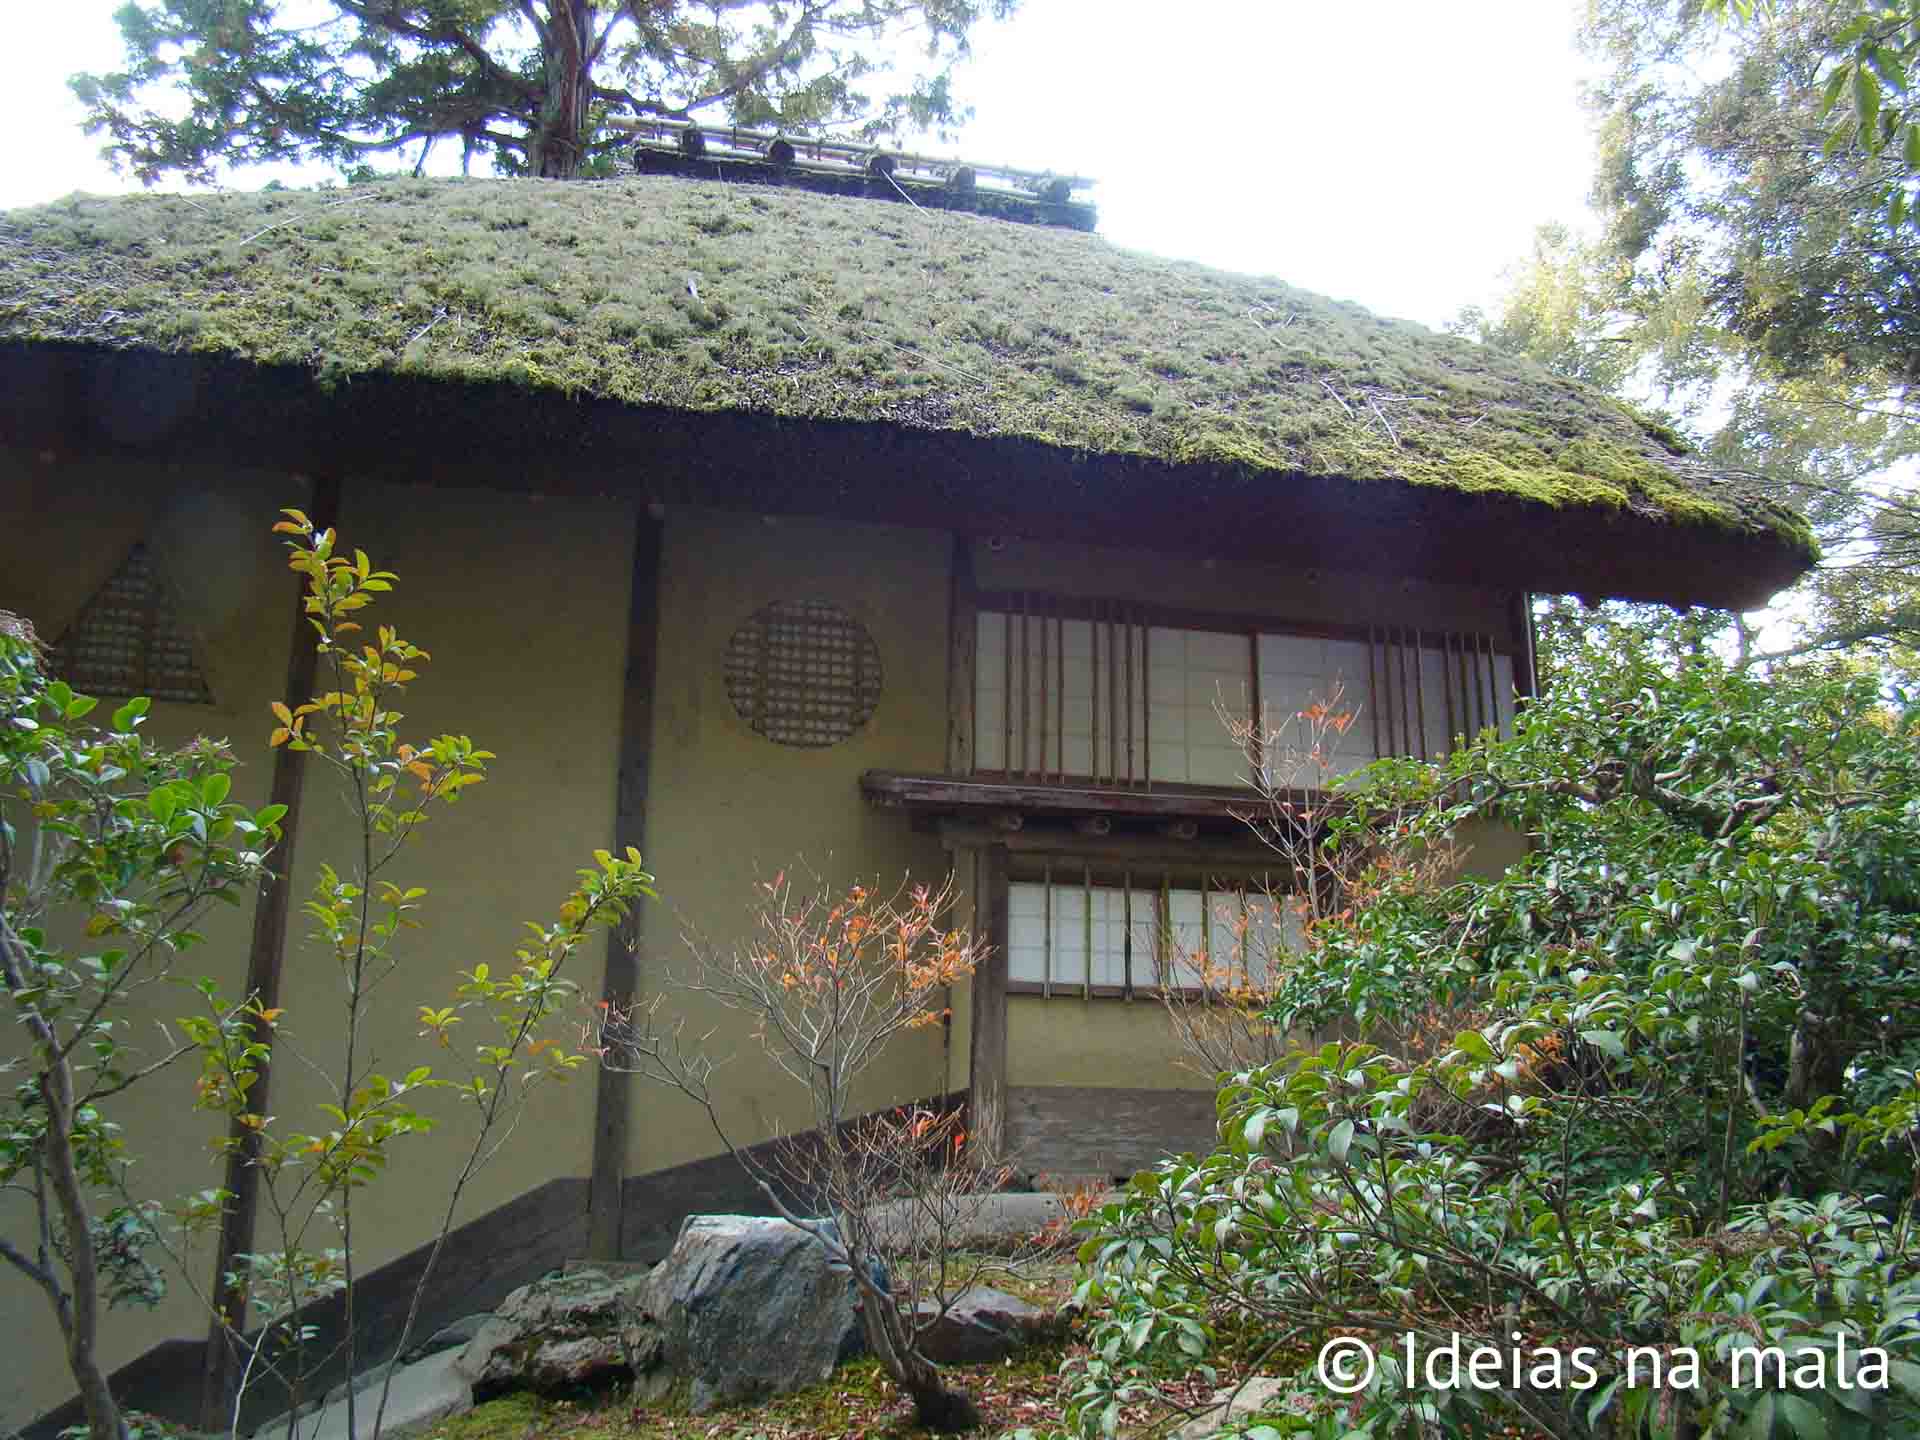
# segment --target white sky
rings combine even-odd
[[[1026,0],[1014,22],[982,31],[958,85],[979,114],[957,149],[973,159],[1096,176],[1102,233],[1122,245],[1278,277],[1298,286],[1434,325],[1497,293],[1500,272],[1526,254],[1536,224],[1582,218],[1592,149],[1575,91],[1580,66],[1571,44],[1577,0],[1334,0]],[[0,60],[0,131],[11,138],[0,171],[0,208],[47,201],[75,190],[135,189],[99,160],[64,81],[72,71],[117,69],[121,54],[112,14],[122,0],[75,0],[31,6],[7,5],[12,60]],[[234,183],[252,189],[269,177],[241,173]]]

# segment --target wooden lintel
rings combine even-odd
[[[1030,827],[1012,834],[1000,832],[981,822],[961,819],[940,820],[938,830],[943,845],[957,851],[972,847],[1000,845],[1014,858],[1050,858],[1098,863],[1156,865],[1229,871],[1256,870],[1284,871],[1287,867],[1274,850],[1260,842],[1250,829],[1231,836],[1199,836],[1190,841],[1172,842],[1156,834],[1126,834],[1088,835],[1060,827]]]
[[[243,1329],[249,1320],[247,1287],[243,1282],[228,1284],[237,1256],[252,1251],[259,1200],[260,1132],[236,1123],[229,1130],[230,1148],[222,1187],[230,1194],[216,1245],[209,1291],[217,1306],[203,1354],[199,1429],[218,1432],[229,1428],[231,1393],[238,1379],[235,1350],[221,1315]],[[291,904],[296,845],[301,823],[304,754],[284,745],[275,751],[270,794],[271,803],[283,808],[281,841],[271,856],[272,871],[262,875],[255,904],[245,993],[263,1010],[277,1009]],[[315,633],[305,611],[305,576],[298,576],[295,588],[285,697],[288,705],[298,705],[315,694],[318,662]],[[316,528],[324,531],[337,525],[342,485],[335,474],[314,479],[307,512]],[[255,1113],[267,1113],[272,1076],[272,1027],[256,1022],[252,1038],[268,1049],[259,1060],[247,1102]]]
[[[873,770],[862,775],[861,787],[872,804],[950,813],[1018,811],[1029,817],[1089,815],[1235,820],[1264,812],[1267,801],[1249,788],[1158,784],[1152,789],[1092,783],[1024,783],[998,778],[938,773],[913,773]],[[1304,802],[1325,803],[1324,795],[1288,791],[1275,798]]]

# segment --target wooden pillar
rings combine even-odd
[[[969,1073],[970,1128],[983,1153],[997,1157],[1004,1154],[1008,1053],[1007,983],[1008,977],[1008,851],[1005,845],[990,845],[981,850],[980,881],[975,899],[976,935],[989,949],[972,977]]]
[[[618,777],[618,799],[612,849],[621,854],[628,845],[643,850],[653,710],[653,691],[657,657],[661,521],[644,512],[639,516],[633,561]],[[621,1260],[622,1192],[629,1135],[632,1078],[601,1065],[597,1073],[595,1122],[589,1193],[588,1257],[595,1259]],[[609,931],[602,998],[613,1003],[632,1003],[638,987],[638,967],[625,926]]]
[[[975,715],[975,674],[977,631],[977,593],[972,566],[970,542],[958,533],[953,538],[950,571],[948,709],[948,770],[955,774],[969,774],[973,770]]]
[[[272,872],[262,876],[256,900],[245,990],[265,1009],[277,1008],[291,902],[296,844],[300,827],[305,756],[284,745],[274,752],[270,802],[284,807],[281,842],[271,857]],[[223,1185],[230,1195],[218,1238],[209,1290],[219,1312],[238,1328],[248,1326],[246,1285],[226,1283],[236,1256],[251,1251],[259,1200],[259,1132],[235,1123],[228,1133],[235,1145],[228,1157]],[[216,1317],[210,1328],[203,1361],[200,1430],[222,1432],[228,1428],[231,1393],[237,1379],[236,1354],[223,1325]],[[316,634],[305,612],[306,576],[294,576],[294,603],[285,698],[289,705],[301,704],[317,690]],[[341,488],[338,477],[322,476],[313,482],[307,511],[317,530],[337,525]],[[247,1102],[254,1113],[270,1114],[271,1054],[261,1059]],[[254,1039],[270,1047],[274,1039],[270,1027],[256,1024]]]
[[[1516,690],[1520,696],[1530,698],[1537,697],[1536,634],[1530,594],[1523,591],[1516,596],[1513,609],[1514,651],[1514,681]]]

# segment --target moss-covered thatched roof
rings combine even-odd
[[[1741,478],[1690,459],[1675,437],[1596,393],[1475,345],[1262,279],[1122,251],[1092,235],[788,189],[643,176],[614,182],[392,181],[340,191],[71,199],[0,216],[0,340],[183,352],[310,369],[322,385],[377,372],[456,382],[487,381],[643,406],[850,421],[1024,439],[1072,451],[1268,474],[1403,483],[1757,534],[1806,549],[1805,529]]]

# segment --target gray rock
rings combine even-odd
[[[690,1381],[689,1406],[693,1413],[803,1388],[827,1378],[859,1323],[849,1276],[829,1268],[826,1250],[819,1241],[783,1220],[714,1214],[687,1219],[671,1253],[646,1279],[635,1335],[635,1375],[642,1389],[657,1388],[660,1369]],[[648,1322],[658,1330],[658,1347],[643,1362],[641,1333]]]
[[[632,1374],[630,1351],[645,1348],[645,1337],[634,1332],[645,1328],[632,1301],[647,1279],[644,1275],[614,1277],[585,1268],[565,1276],[548,1277],[513,1292],[480,1327],[454,1363],[458,1371],[481,1394],[517,1388],[548,1391],[603,1384]]]
[[[1050,1336],[1056,1328],[1056,1320],[1045,1311],[1013,1295],[986,1285],[976,1285],[963,1294],[940,1316],[936,1301],[924,1300],[917,1305],[917,1324],[929,1327],[920,1334],[919,1350],[935,1364],[965,1365],[998,1362],[1034,1341]]]
[[[404,1358],[408,1364],[449,1349],[463,1348],[471,1342],[487,1321],[493,1318],[491,1312],[483,1312],[461,1318],[442,1328],[425,1341],[412,1347]]]
[[[295,1440],[371,1440],[378,1414],[382,1437],[472,1409],[472,1389],[457,1367],[458,1355],[449,1349],[410,1366],[379,1366],[355,1378],[354,1425],[349,1433],[345,1383],[334,1388],[320,1405],[305,1407],[292,1427]],[[288,1428],[285,1416],[260,1426],[255,1434],[263,1440],[284,1440]],[[381,1386],[391,1368],[393,1374],[383,1416],[380,1412]]]
[[[1213,1407],[1201,1413],[1175,1431],[1172,1440],[1206,1440],[1230,1425],[1240,1423],[1261,1412],[1279,1408],[1278,1399],[1289,1387],[1289,1381],[1277,1377],[1253,1376],[1237,1387],[1216,1392]]]

